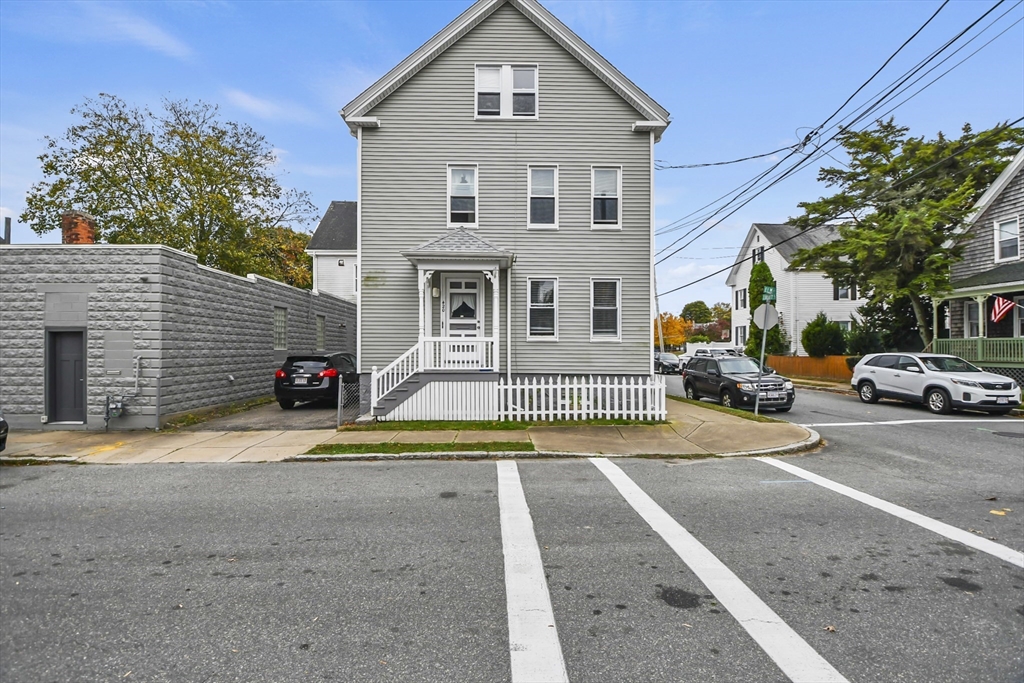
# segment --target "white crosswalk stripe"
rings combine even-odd
[[[512,679],[513,683],[560,683],[569,681],[557,631],[549,592],[532,519],[515,462],[497,462],[497,471],[500,517],[504,564]]]
[[[837,671],[713,554],[663,509],[615,464],[604,458],[591,458],[591,462],[603,473],[638,514],[657,532],[785,674],[796,683],[824,683],[846,681],[845,677]]]

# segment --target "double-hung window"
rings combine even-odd
[[[557,168],[530,166],[529,171],[529,228],[542,228],[553,229],[557,228]]]
[[[736,309],[743,309],[747,308],[747,288],[736,290]]]
[[[557,279],[540,279],[528,278],[529,293],[528,328],[528,339],[557,339]]]
[[[538,110],[538,69],[536,65],[477,65],[475,78],[476,84],[476,118],[536,118]]]
[[[273,322],[273,342],[275,350],[287,350],[287,308],[274,306],[274,312]]]
[[[619,279],[591,279],[591,340],[619,340],[621,336],[620,314],[621,302],[620,289],[621,283]]]
[[[593,167],[592,172],[592,228],[621,229],[620,213],[621,177],[621,169],[617,167]]]
[[[833,283],[833,300],[839,301],[842,300],[854,300],[857,298],[856,291],[856,287],[853,285],[844,285],[836,283]]]
[[[755,264],[764,261],[764,257],[765,247],[754,247],[752,257],[752,262]]]
[[[449,210],[448,223],[450,227],[458,226],[471,227],[477,227],[477,167],[470,165],[450,165],[448,182]]]
[[[996,261],[1017,259],[1020,255],[1019,239],[1020,229],[1020,222],[1018,217],[1013,219],[996,223]]]
[[[965,303],[965,336],[969,338],[976,338],[980,336],[980,311],[978,302],[974,301],[969,301]]]

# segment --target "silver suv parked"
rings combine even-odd
[[[955,409],[979,410],[995,414],[1005,414],[1019,405],[1021,400],[1021,389],[1013,380],[1005,376],[984,371],[957,356],[919,353],[884,353],[865,356],[855,367],[851,383],[864,403],[875,403],[880,398],[890,398],[924,404],[934,413],[946,414]]]

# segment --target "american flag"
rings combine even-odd
[[[991,320],[992,323],[997,323],[1005,317],[1014,307],[1015,303],[1011,300],[1003,298],[997,295],[992,305]]]

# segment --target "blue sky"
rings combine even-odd
[[[333,199],[355,199],[355,143],[337,113],[342,106],[465,9],[470,1],[294,2],[4,2],[0,3],[0,216],[19,216],[27,189],[42,178],[37,160],[45,135],[57,136],[75,121],[68,111],[85,98],[105,91],[132,103],[158,108],[161,98],[203,100],[220,105],[224,118],[249,123],[277,148],[283,184],[308,191],[321,213]],[[674,120],[655,152],[672,165],[713,162],[767,152],[793,143],[835,110],[875,69],[939,7],[939,1],[725,2],[546,0],[549,9],[671,112]],[[957,134],[966,121],[978,130],[1024,115],[1024,22],[1020,0],[1008,0],[974,31],[1009,9],[1005,18],[919,85],[928,81],[1009,26],[1006,33],[894,113],[916,135]],[[657,269],[662,292],[728,265],[752,222],[782,222],[797,212],[797,203],[827,192],[816,181],[817,162],[759,197]],[[774,162],[768,158],[719,168],[659,171],[656,189],[658,226],[669,224],[743,183]],[[994,1],[951,2],[855,102],[862,102],[981,15]],[[724,274],[662,298],[662,309],[678,312],[688,300],[727,301]],[[41,237],[15,223],[14,242],[60,241],[56,232]],[[683,233],[658,236],[659,249]]]

